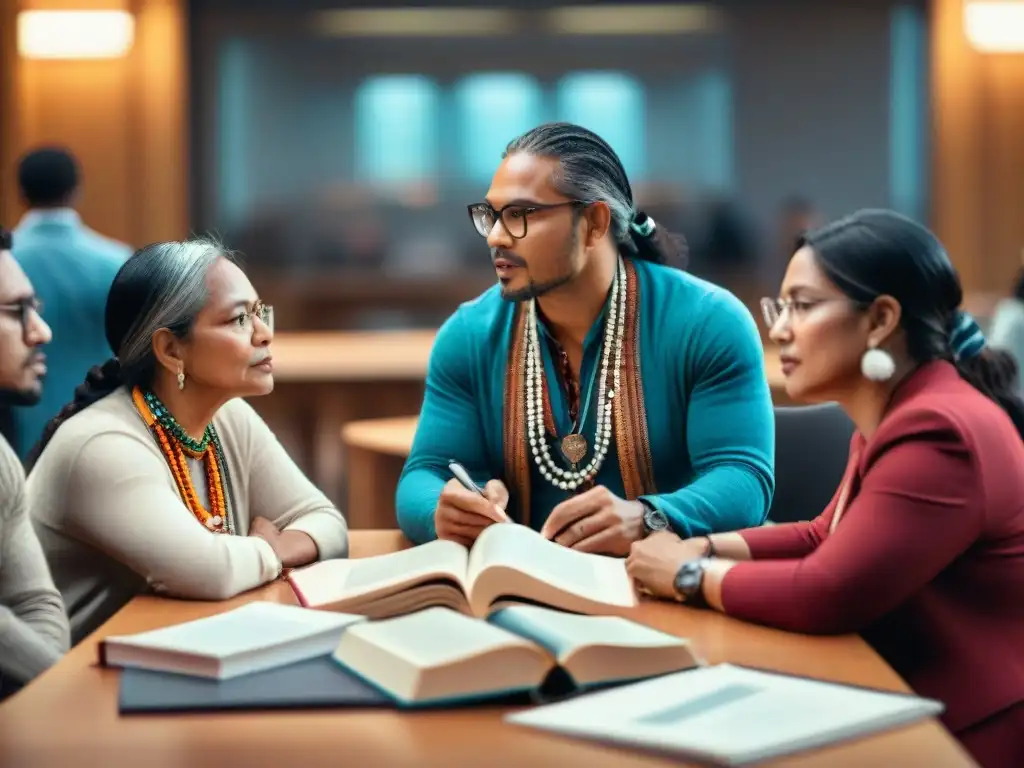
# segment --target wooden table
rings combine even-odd
[[[408,330],[399,331],[277,333],[273,343],[275,389],[273,393],[250,401],[309,477],[337,504],[342,504],[348,474],[338,436],[342,426],[350,420],[385,417],[418,413],[422,401],[427,365],[436,330]]]
[[[346,450],[349,471],[346,516],[350,529],[396,528],[397,524],[395,508],[395,492],[399,478],[413,441],[418,420],[417,416],[401,417],[350,422],[341,430],[341,438]]]
[[[502,709],[493,707],[417,713],[349,710],[119,717],[117,710],[118,671],[96,667],[98,639],[107,635],[144,631],[217,613],[256,598],[293,603],[291,591],[282,581],[223,603],[185,602],[139,596],[53,668],[0,707],[0,765],[18,768],[135,765],[151,768],[222,768],[235,765],[257,768],[337,766],[572,766],[679,765],[653,757],[518,728],[501,722]],[[831,680],[906,692],[906,684],[857,636],[814,638],[748,625],[721,615],[663,602],[646,602],[636,609],[634,618],[659,629],[692,639],[698,652],[710,663],[728,661]],[[975,765],[954,739],[934,720],[779,761],[773,765],[855,768],[886,766],[941,768]],[[352,557],[392,551],[408,545],[397,531],[366,531],[352,533]]]
[[[329,383],[348,382],[368,382],[424,380],[430,353],[437,331],[412,329],[396,331],[352,331],[281,333],[275,335],[272,345],[275,384],[323,382]]]
[[[384,269],[335,268],[317,268],[304,273],[257,267],[249,270],[250,279],[267,302],[274,305],[277,326],[283,330],[327,330],[352,328],[364,320],[368,313],[399,312],[438,326],[462,303],[479,295],[495,284],[495,275],[488,262],[484,261],[484,268],[471,268],[449,272],[412,275]]]

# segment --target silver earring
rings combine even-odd
[[[863,354],[860,364],[862,375],[869,380],[879,382],[887,381],[894,375],[896,367],[894,359],[887,351],[872,346]]]
[[[184,390],[185,384],[185,375],[183,371],[179,370],[177,374],[177,382],[179,390]]]

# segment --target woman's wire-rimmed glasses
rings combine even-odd
[[[273,333],[274,329],[274,310],[272,305],[265,304],[262,300],[257,300],[254,304],[251,310],[247,310],[238,317],[243,318],[242,328],[250,321],[258,319]],[[255,325],[253,322],[249,328],[250,332],[255,330]]]
[[[815,299],[785,299],[766,297],[760,300],[762,316],[770,331],[784,316],[788,319],[800,318],[820,304],[838,301],[852,301],[844,297],[834,297]],[[856,306],[856,302],[851,302]]]

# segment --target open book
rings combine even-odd
[[[335,649],[346,627],[366,620],[363,616],[323,612],[258,600],[223,613],[154,630],[128,635],[105,637],[99,645],[100,665],[129,667],[223,680],[329,654]]]
[[[701,664],[687,641],[617,616],[590,616],[571,614],[532,605],[519,605],[498,610],[486,621],[465,616],[447,608],[433,607],[398,617],[351,626],[342,636],[333,659],[391,697],[401,706],[424,706],[495,697],[530,691],[536,698],[555,697],[598,686],[692,668]]]
[[[432,606],[444,606],[479,618],[510,602],[535,603],[584,614],[618,614],[637,604],[637,596],[623,559],[578,552],[552,542],[530,528],[508,522],[487,527],[470,550],[455,542],[438,540],[398,552],[366,558],[326,560],[291,572],[288,578],[301,606],[365,615],[370,618],[386,618]]]
[[[672,755],[704,764],[745,765],[900,726],[941,714],[943,703],[913,695],[855,687],[726,664],[720,664],[625,686],[505,716],[507,722],[560,734]]]

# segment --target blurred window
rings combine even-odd
[[[355,169],[357,178],[368,181],[408,181],[432,177],[437,170],[438,154],[439,91],[436,84],[429,78],[419,75],[390,75],[367,78],[358,88],[355,95]]]
[[[458,139],[462,171],[469,180],[487,183],[492,176],[509,141],[544,121],[543,94],[535,79],[525,74],[511,72],[507,73],[478,73],[465,77],[456,84],[454,94],[459,130]]]
[[[595,132],[607,141],[619,156],[629,177],[642,177],[646,171],[646,98],[643,86],[629,74],[618,72],[575,72],[565,76],[557,84],[556,95],[558,119],[576,123]]]

